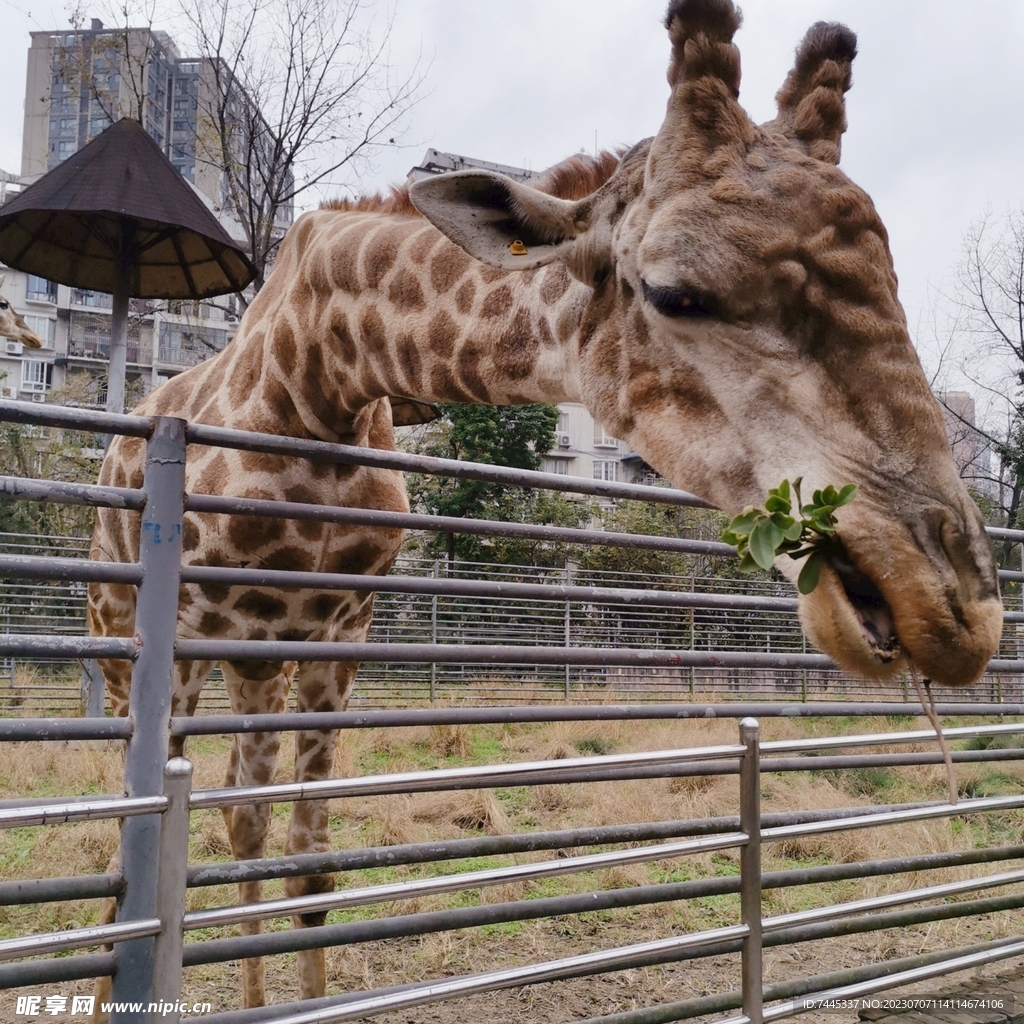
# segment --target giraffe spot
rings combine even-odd
[[[543,317],[539,320],[537,329],[541,345],[545,347],[556,347],[556,342],[549,324],[547,320]]]
[[[369,625],[372,615],[372,605],[366,605],[357,610],[352,614],[343,619],[339,625],[342,630],[350,630],[361,629]]]
[[[341,574],[362,574],[374,565],[384,553],[384,549],[369,539],[354,548],[350,548],[335,552],[326,559],[324,567],[325,572]]]
[[[264,682],[281,674],[284,662],[273,662],[251,659],[250,660],[234,661],[228,663],[237,674],[243,679],[255,682]]]
[[[361,338],[365,349],[372,353],[382,353],[386,351],[386,332],[383,320],[376,308],[370,306],[362,311],[359,323]]]
[[[228,632],[231,626],[231,620],[220,613],[215,611],[208,611],[203,613],[198,628],[201,633],[207,636],[221,635]]]
[[[500,336],[495,347],[495,365],[498,370],[513,380],[520,380],[529,376],[532,372],[539,353],[538,340],[532,328],[529,311],[522,307],[517,310],[511,323]]]
[[[551,305],[557,302],[568,290],[571,280],[567,270],[561,263],[555,263],[547,268],[540,290],[540,298],[546,305]]]
[[[113,486],[122,488],[127,486],[127,475],[123,466],[121,465],[117,465],[114,470],[112,484]]]
[[[301,538],[308,541],[319,543],[322,539],[325,528],[325,524],[312,520],[298,520],[294,522],[294,528]]]
[[[194,603],[191,593],[186,585],[182,585],[179,589],[179,594],[178,605],[180,609],[185,609],[191,607]]]
[[[330,331],[335,340],[338,354],[347,365],[353,365],[357,359],[357,349],[348,326],[348,320],[343,309],[336,304],[331,307],[330,324]]]
[[[467,315],[471,309],[475,295],[476,287],[472,279],[466,279],[456,292],[455,297],[456,308],[460,314]]]
[[[421,390],[420,386],[422,369],[422,360],[418,348],[411,334],[403,334],[396,340],[396,364],[403,377],[409,391],[415,394]]]
[[[302,612],[303,616],[318,622],[326,621],[334,616],[344,601],[344,597],[339,595],[322,593],[309,598],[304,604]]]
[[[446,293],[466,272],[472,259],[464,252],[453,245],[447,245],[432,259],[430,269],[432,286],[439,295]]]
[[[233,516],[229,518],[228,535],[229,540],[239,552],[250,553],[282,539],[285,531],[285,520],[259,516]]]
[[[454,378],[447,366],[441,365],[433,367],[430,373],[430,394],[440,400],[447,401],[457,401],[463,398],[467,397],[458,381]]]
[[[200,532],[198,526],[192,517],[186,516],[183,521],[182,532],[182,551],[189,551],[195,550],[199,546],[200,540]]]
[[[199,493],[216,494],[221,492],[224,482],[228,476],[228,461],[222,452],[217,452],[203,468],[197,481],[195,490]]]
[[[267,415],[263,422],[267,428],[274,427],[279,429],[268,429],[268,432],[289,434],[293,429],[300,437],[304,430],[294,402],[285,384],[277,379],[272,379],[263,387],[263,408]]]
[[[262,566],[267,569],[308,572],[314,569],[313,556],[309,551],[293,546],[285,546],[273,551],[260,561]]]
[[[233,608],[242,613],[264,621],[282,618],[287,614],[287,603],[281,599],[258,590],[250,590],[242,594],[234,603]]]
[[[284,492],[285,500],[298,503],[313,504],[317,503],[317,496],[313,491],[304,485],[300,484],[289,486]]]
[[[283,317],[274,333],[273,344],[273,354],[279,366],[286,376],[293,376],[296,366],[297,347],[295,335],[289,323]]]
[[[203,582],[199,584],[199,589],[208,602],[215,604],[219,604],[226,600],[230,592],[230,587],[225,584],[213,582]]]
[[[287,642],[301,642],[308,639],[308,631],[297,628],[292,628],[281,631],[277,633],[277,639]]]
[[[361,290],[358,271],[358,250],[357,246],[336,245],[331,248],[329,276],[335,288],[352,294],[358,294]]]
[[[460,356],[459,363],[460,376],[463,382],[474,398],[483,403],[487,403],[489,399],[489,393],[486,384],[480,371],[480,365],[483,351],[475,345],[469,342]]]
[[[446,312],[442,310],[432,318],[428,327],[427,338],[429,347],[432,353],[443,359],[447,359],[452,356],[454,349],[454,344],[459,335],[458,327],[452,317]]]
[[[335,394],[333,402],[326,389],[335,390],[335,377],[327,371],[319,345],[312,345],[307,349],[303,377],[305,384],[303,395],[307,405],[313,413],[322,423],[329,424],[336,421],[342,405],[339,397]]]
[[[309,291],[313,293],[327,294],[332,290],[329,266],[324,253],[315,252],[308,255],[304,263],[305,274],[304,282]]]
[[[437,244],[441,236],[432,226],[426,225],[414,234],[409,244],[408,252],[411,262],[417,265],[422,264],[431,251]]]
[[[506,283],[488,294],[483,303],[480,314],[483,319],[493,319],[507,314],[512,307],[512,288]]]
[[[259,353],[262,346],[263,331],[248,339],[250,348],[247,354],[248,358],[234,360],[231,368],[230,385],[230,397],[233,405],[241,405],[251,394],[255,388],[259,379],[260,361]]]
[[[402,268],[393,278],[388,290],[388,297],[399,312],[408,312],[422,310],[426,305],[421,287],[418,278],[410,270]]]
[[[394,264],[404,232],[400,229],[388,227],[376,231],[364,247],[363,265],[369,289],[376,290],[384,277]]]

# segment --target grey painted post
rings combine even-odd
[[[434,594],[431,599],[431,644],[436,646],[438,641],[438,595]],[[430,664],[430,701],[432,705],[435,701],[436,692],[437,662],[433,660]],[[434,560],[431,576],[436,580],[439,576],[439,560]]]
[[[104,701],[105,681],[97,661],[93,659],[82,658],[80,662],[81,671],[82,703],[85,717],[104,717]]]
[[[129,307],[128,280],[126,275],[120,274],[115,282],[115,287],[112,298],[111,335],[110,341],[106,411],[118,414],[124,413],[126,368],[128,311]]]
[[[740,724],[740,741],[746,748],[740,767],[740,829],[749,837],[740,852],[741,896],[741,920],[750,929],[742,944],[742,981],[743,1011],[752,1024],[762,1024],[763,1014],[762,926],[761,883],[760,783],[759,772],[759,724],[754,718],[744,718]]]
[[[564,643],[567,650],[571,645],[571,602],[566,600],[564,610]],[[578,564],[568,559],[565,565],[565,585],[569,588],[573,583],[573,575]],[[567,703],[570,697],[571,676],[570,678],[571,666],[566,664],[564,670],[564,695]]]
[[[158,416],[147,449],[144,486],[148,498],[142,515],[140,550],[143,580],[138,589],[136,631],[142,648],[133,670],[129,710],[135,728],[126,749],[125,777],[128,796],[162,795],[164,769],[167,758],[179,581],[185,457],[185,420]],[[118,921],[155,917],[161,816],[146,815],[124,819],[121,832],[121,866],[127,889],[118,907]],[[152,992],[154,939],[146,938],[116,944],[112,997],[115,1002],[150,1002]],[[112,1013],[111,1024],[129,1024],[131,1013]]]
[[[188,862],[189,800],[193,765],[185,757],[175,757],[168,762],[164,771],[164,792],[170,802],[163,817],[160,834],[157,912],[164,928],[155,940],[154,953],[153,1001],[173,1006],[180,999],[182,974],[183,927],[186,899],[186,882]],[[179,1013],[172,1011],[159,1014],[159,1019],[167,1024],[178,1024]]]

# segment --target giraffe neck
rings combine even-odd
[[[296,429],[295,417],[311,435],[330,439],[346,435],[355,416],[373,400],[388,397],[484,404],[578,401],[577,338],[581,315],[590,292],[557,264],[534,271],[511,273],[482,267],[419,217],[322,210],[305,216],[288,235],[270,279],[250,308],[235,343],[261,365],[247,371],[253,386],[244,401],[260,410],[265,429],[268,410],[285,431]]]

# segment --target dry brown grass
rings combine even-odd
[[[738,789],[735,777],[708,776],[337,800],[332,807],[332,843],[339,848],[388,845],[509,832],[736,814]],[[540,960],[732,922],[739,901],[722,897],[365,945],[328,951],[328,975],[332,990],[362,989]],[[344,732],[335,763],[336,775],[379,774],[472,762],[482,757],[510,762],[735,742],[737,731],[734,721],[706,721],[574,723],[353,731]],[[765,868],[898,857],[1017,841],[1024,830],[1024,815],[1012,813],[980,823],[940,820],[818,836],[765,846]],[[1021,932],[1024,916],[1014,913],[875,934],[773,952],[768,959],[770,976],[789,976]],[[763,810],[786,811],[942,798],[943,768],[927,766],[878,772],[785,773],[763,776]],[[737,873],[735,852],[725,852],[569,875],[542,883],[519,882],[460,895],[397,902],[379,910],[394,915],[646,884]],[[0,766],[0,796],[118,792],[122,758],[117,745],[21,744]],[[0,832],[0,879],[102,872],[116,846],[116,825],[97,821],[81,825]],[[605,983],[616,1007],[733,986],[732,960],[616,975]],[[766,892],[765,913],[781,913],[979,873],[966,868]],[[39,908],[8,908],[0,917],[0,937],[95,922],[96,903],[68,903]],[[213,998],[215,1011],[237,1005],[237,972],[230,964],[187,971],[187,997]],[[220,812],[193,814],[191,842],[194,862],[231,859]],[[197,789],[223,782],[230,747],[227,739],[191,741]],[[497,1000],[494,1019],[563,1020],[538,990]],[[1022,768],[1012,762],[961,769],[962,784],[1024,786]],[[294,996],[293,957],[270,959],[270,990],[278,1003]],[[804,737],[826,731],[818,721],[768,720],[764,738]],[[434,869],[410,866],[338,878],[339,887],[418,876]],[[236,892],[227,887],[190,890],[188,909],[234,903]],[[279,806],[271,817],[267,854],[283,853],[289,809]],[[892,731],[890,722],[846,721],[828,731]],[[582,981],[559,989],[564,1007],[594,994]],[[283,742],[278,779],[292,778],[292,739]],[[553,852],[489,859],[487,865],[549,859]],[[265,897],[281,895],[280,883],[267,883]],[[428,1018],[459,1024],[453,1015]]]

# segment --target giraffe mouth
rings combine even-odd
[[[878,660],[883,663],[891,663],[902,655],[902,646],[896,631],[894,615],[882,592],[872,580],[857,568],[842,542],[836,540],[827,546],[823,552],[826,562],[836,574],[846,598],[854,613],[864,641]]]

